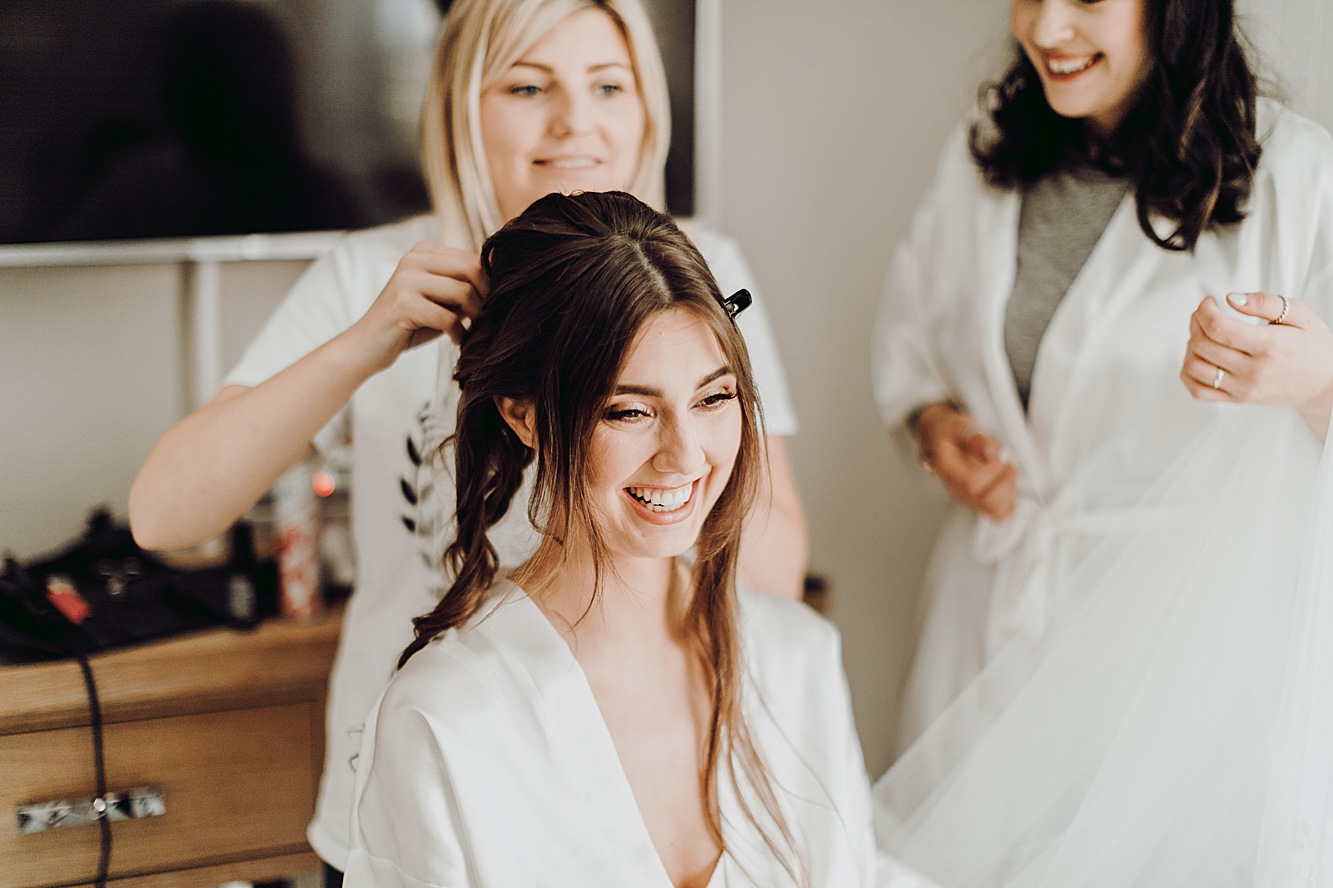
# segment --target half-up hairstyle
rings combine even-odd
[[[669,218],[624,192],[546,195],[488,239],[481,252],[491,292],[464,340],[455,373],[460,392],[456,432],[446,445],[454,450],[458,537],[445,549],[446,570],[455,578],[436,609],[415,621],[416,637],[401,656],[400,665],[437,635],[474,617],[498,574],[499,558],[486,533],[505,514],[520,486],[525,468],[536,458],[536,473],[528,517],[543,536],[542,553],[560,564],[564,536],[586,541],[595,567],[594,601],[611,566],[587,483],[589,449],[636,337],[650,319],[667,310],[688,310],[712,330],[735,382],[742,420],[739,450],[729,480],[703,523],[697,543],[685,630],[706,677],[711,713],[701,785],[716,839],[723,841],[716,789],[722,765],[739,791],[742,775],[767,815],[761,832],[798,882],[801,858],[745,722],[740,703],[743,670],[734,585],[742,528],[761,470],[762,434],[758,400],[744,343],[701,254]],[[530,405],[534,422],[536,453],[525,446],[498,411],[498,397]]]
[[[1255,109],[1257,85],[1236,20],[1233,0],[1142,0],[1150,69],[1134,104],[1107,143],[1096,147],[1100,163],[1129,177],[1135,195],[1139,225],[1147,237],[1163,249],[1191,251],[1206,228],[1241,222],[1261,150],[1257,137]],[[1014,63],[1000,81],[983,87],[981,101],[989,118],[972,128],[971,146],[974,157],[989,183],[1004,188],[1023,187],[1058,167],[1088,159],[1094,142],[1083,120],[1061,117],[1048,105],[1037,70],[1019,46]],[[1151,225],[1154,215],[1170,221],[1175,228],[1163,238]]]

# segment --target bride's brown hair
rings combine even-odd
[[[528,517],[543,536],[542,553],[560,562],[560,535],[572,527],[588,542],[596,572],[594,602],[609,561],[589,497],[585,476],[589,446],[635,338],[649,319],[666,310],[689,310],[712,330],[735,382],[742,420],[739,450],[729,480],[703,524],[697,543],[684,629],[703,668],[710,697],[710,718],[701,781],[715,839],[723,841],[716,786],[724,764],[743,804],[749,793],[739,791],[742,776],[766,813],[770,828],[760,829],[771,849],[799,882],[799,854],[741,712],[742,659],[734,586],[742,525],[758,482],[762,444],[759,405],[744,342],[700,253],[672,221],[627,193],[611,192],[545,196],[489,238],[481,253],[491,292],[464,340],[454,376],[460,388],[456,431],[444,448],[453,450],[457,531],[443,558],[452,583],[435,610],[415,620],[416,637],[401,656],[400,666],[438,634],[469,621],[479,610],[499,571],[499,557],[487,533],[509,509],[533,458],[537,463]],[[536,452],[526,446],[504,420],[496,404],[503,397],[531,406],[535,422]]]

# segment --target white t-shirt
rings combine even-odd
[[[411,618],[433,609],[442,586],[438,568],[424,560],[419,538],[405,526],[404,517],[423,518],[404,498],[401,481],[416,482],[417,472],[407,453],[409,438],[418,450],[424,445],[423,411],[434,397],[441,370],[453,366],[457,349],[445,337],[400,355],[394,365],[363,383],[341,413],[316,436],[315,445],[322,453],[351,438],[352,524],[357,574],[328,691],[326,753],[315,817],[308,831],[309,842],[323,860],[341,869],[346,861],[353,772],[362,722],[393,672],[398,656],[412,638]],[[311,264],[224,382],[229,385],[257,386],[348,328],[369,309],[404,254],[418,241],[439,239],[438,223],[431,217],[419,217],[402,223],[349,234],[330,253]],[[745,336],[769,435],[791,435],[796,431],[796,419],[771,328],[750,272],[736,244],[715,232],[701,230],[690,232],[725,295],[744,286],[755,296],[754,304],[737,319]],[[513,508],[496,535],[503,563],[514,566],[531,551],[533,544],[522,503]],[[438,489],[427,500],[452,513],[452,491]]]
[[[501,580],[477,617],[421,649],[394,678],[367,722],[357,770],[347,888],[505,888],[540,885],[552,888],[669,888],[671,882],[654,846],[589,683],[568,645],[537,605],[512,583]],[[924,885],[888,861],[877,861],[870,821],[869,787],[852,719],[837,630],[803,605],[744,590],[739,597],[744,664],[742,711],[813,886],[836,888]],[[726,773],[718,779],[718,800],[726,849],[709,882],[710,888],[776,888],[793,883],[745,812]],[[752,787],[740,776],[745,802],[757,817],[768,818]]]

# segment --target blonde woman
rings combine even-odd
[[[357,577],[329,692],[326,763],[309,842],[335,873],[345,865],[352,773],[361,722],[390,675],[397,655],[410,637],[410,617],[429,609],[438,595],[439,569],[422,558],[423,536],[405,526],[400,479],[415,471],[404,446],[448,431],[422,428],[423,407],[453,397],[438,368],[452,366],[462,331],[488,291],[477,253],[484,236],[550,191],[625,189],[660,205],[668,131],[665,76],[645,12],[637,0],[462,0],[452,7],[444,25],[424,115],[423,164],[435,207],[434,215],[350,235],[300,280],[211,402],[170,430],[149,456],[130,494],[130,520],[140,542],[155,549],[185,546],[212,537],[240,516],[293,464],[351,438]],[[795,595],[804,566],[804,523],[780,436],[794,432],[795,422],[775,348],[762,313],[752,311],[745,330],[766,404],[769,476],[749,517],[741,571],[757,588]],[[713,271],[727,288],[754,287],[735,244],[703,231],[697,237]],[[453,506],[446,496],[425,498],[426,514],[412,515],[414,527],[438,529],[452,517]],[[534,543],[521,529],[501,543],[504,563],[518,564]]]

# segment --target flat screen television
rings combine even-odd
[[[442,11],[448,0],[3,0],[0,4],[0,245],[139,240],[335,230],[389,222],[428,208],[417,160],[419,111]],[[697,69],[695,0],[647,0],[669,72],[673,118],[672,149],[668,164],[668,206],[677,215],[696,214],[695,94]]]

